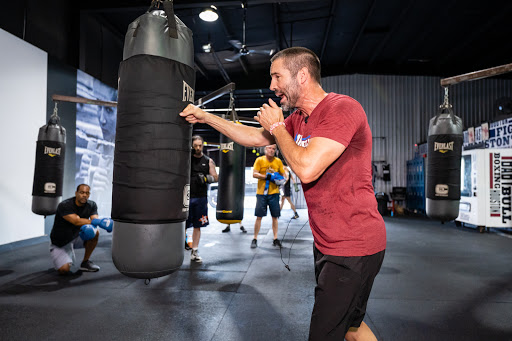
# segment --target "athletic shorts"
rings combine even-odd
[[[207,197],[202,197],[198,198],[191,198],[189,206],[189,215],[186,224],[186,228],[192,227],[196,228],[200,228],[205,227],[209,225],[208,214],[208,204]]]
[[[257,200],[255,210],[255,217],[263,217],[267,215],[267,206],[269,207],[270,211],[272,217],[280,217],[280,212],[279,193],[275,194],[267,195],[263,195],[257,194],[256,196]]]
[[[84,241],[78,236],[72,241],[65,245],[61,247],[51,244],[50,247],[50,253],[54,267],[57,271],[59,269],[64,265],[69,263],[73,264],[71,265],[76,264],[75,254],[74,249],[84,248]]]
[[[314,246],[315,272],[317,285],[315,289],[315,301],[312,314],[309,336],[309,341],[343,340],[350,327],[358,328],[363,320],[366,312],[367,303],[374,280],[380,269],[384,258],[385,250],[369,256],[353,257],[344,257],[327,255],[323,254]]]

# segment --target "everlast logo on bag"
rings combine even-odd
[[[46,154],[51,157],[58,156],[56,155],[60,156],[61,152],[61,148],[54,148],[45,146],[44,149],[44,154]]]
[[[188,102],[194,102],[194,91],[184,80],[183,82],[183,101]]]
[[[438,142],[434,142],[434,151],[438,151],[442,153],[445,153],[449,151],[453,151],[454,142],[453,141],[451,142],[442,143]]]
[[[220,147],[223,153],[228,153],[226,152],[233,151],[234,149],[234,142],[231,142],[227,143],[221,143],[221,145]]]

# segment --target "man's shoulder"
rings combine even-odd
[[[66,199],[60,202],[59,205],[59,206],[66,207],[71,205],[72,206],[74,202],[75,198],[76,197],[72,197],[67,199]]]
[[[86,205],[89,207],[94,209],[97,208],[97,203],[96,205],[95,201],[89,200],[88,199]]]

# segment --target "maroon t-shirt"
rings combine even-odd
[[[330,93],[314,109],[306,123],[303,116],[297,111],[285,120],[286,128],[299,146],[306,147],[311,139],[317,137],[327,138],[343,144],[346,148],[340,157],[328,167],[316,181],[303,185],[304,192],[309,214],[309,220],[317,249],[324,254],[338,256],[362,256],[371,255],[386,249],[386,234],[384,221],[378,211],[372,183],[371,164],[372,138],[366,115],[361,105],[351,97]]]

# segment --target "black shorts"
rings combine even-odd
[[[207,197],[201,197],[199,198],[190,198],[189,207],[189,215],[186,224],[185,228],[193,227],[198,228],[206,227],[209,223],[208,216],[208,202]]]
[[[353,257],[345,257],[324,255],[314,247],[315,273],[317,285],[315,289],[315,301],[311,319],[309,340],[343,340],[350,327],[359,327],[365,315],[367,303],[374,280],[380,269],[384,258],[385,250],[369,256]]]
[[[290,197],[291,195],[291,189],[290,180],[288,180],[283,187],[283,192],[284,192],[283,196],[286,197]]]

